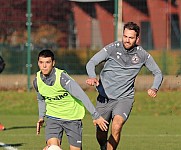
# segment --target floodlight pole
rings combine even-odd
[[[26,23],[27,27],[27,44],[26,42],[27,50],[27,65],[26,63],[27,71],[27,78],[28,76],[27,83],[27,88],[29,92],[31,88],[30,78],[31,74],[31,66],[32,68],[31,59],[31,44],[32,46],[31,41],[31,24],[32,26],[31,17],[32,17],[31,10],[31,0],[27,0],[27,15],[26,13],[27,21]]]

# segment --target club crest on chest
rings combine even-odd
[[[140,59],[139,58],[136,54],[132,57],[132,59],[131,60],[133,64],[134,64],[138,63]]]

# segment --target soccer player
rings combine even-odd
[[[0,55],[0,73],[2,73],[2,71],[3,71],[5,67],[5,63],[2,57]],[[0,131],[6,130],[5,129],[4,125],[0,123]]]
[[[89,77],[86,81],[87,84],[92,86],[96,84],[99,94],[97,98],[97,103],[96,108],[100,115],[110,123],[111,119],[112,121],[111,134],[108,138],[108,131],[102,131],[98,126],[97,129],[96,136],[101,149],[102,150],[115,150],[119,143],[120,139],[121,131],[130,114],[134,101],[134,84],[136,77],[143,66],[144,66],[150,70],[154,76],[153,84],[147,92],[149,96],[153,98],[157,96],[157,92],[162,82],[163,77],[161,71],[156,63],[150,54],[144,50],[141,46],[137,45],[139,38],[140,28],[135,22],[129,22],[124,25],[122,41],[116,41],[106,46],[93,56],[89,61],[86,66],[87,72]],[[96,78],[95,67],[102,62],[106,63],[101,71],[99,79]]]
[[[38,71],[36,77],[33,82],[35,90],[37,91],[37,96],[39,112],[39,119],[37,123],[37,134],[40,134],[40,129],[43,125],[45,116],[46,116],[46,125],[45,129],[47,146],[53,145],[57,145],[61,147],[63,132],[64,130],[67,136],[70,146],[70,150],[81,150],[82,146],[82,123],[81,119],[83,119],[85,112],[84,105],[92,116],[94,125],[98,125],[101,129],[106,131],[108,122],[101,117],[91,102],[88,97],[77,83],[63,70],[57,69],[59,68],[54,67],[55,63],[54,55],[51,50],[45,49],[40,52],[38,56],[38,64],[40,71]]]

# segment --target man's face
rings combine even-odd
[[[134,30],[130,30],[126,28],[125,29],[123,33],[123,40],[122,38],[124,48],[127,50],[128,50],[132,49],[135,45],[136,44],[138,43],[139,39],[140,38],[136,37],[136,32]]]
[[[55,63],[55,61],[52,61],[51,57],[39,57],[38,64],[39,68],[42,73],[42,74],[46,76],[47,75],[49,75],[52,70],[53,67]]]

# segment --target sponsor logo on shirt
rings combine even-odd
[[[55,96],[54,98],[45,96],[44,97],[43,95],[44,99],[49,100],[60,100],[66,97],[67,95],[68,97],[68,93],[66,92],[61,95]]]

